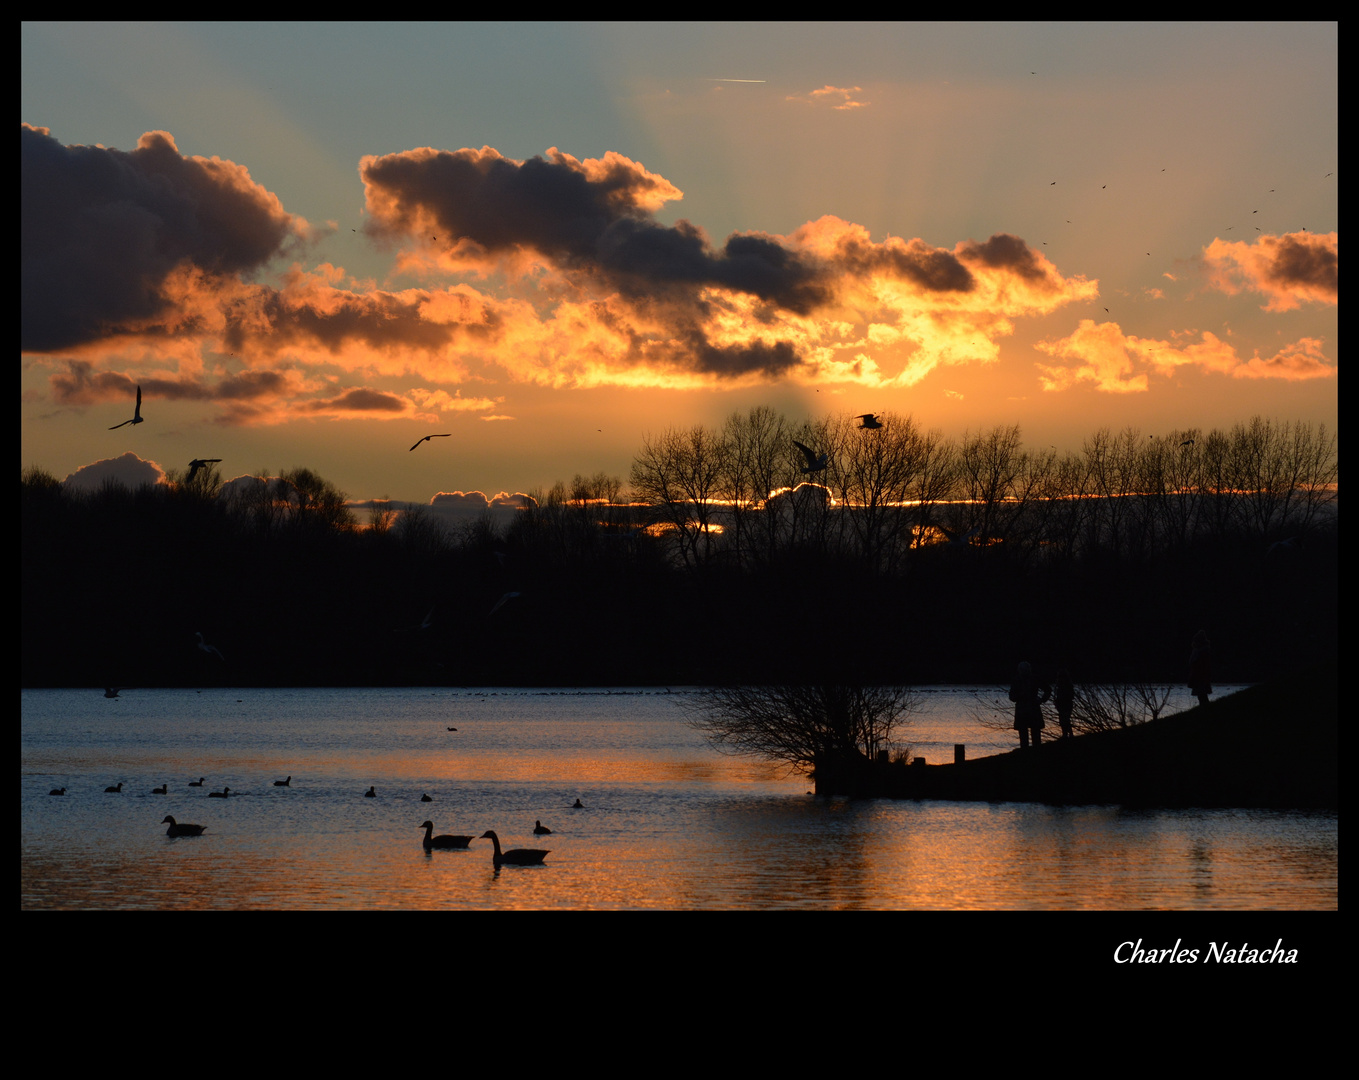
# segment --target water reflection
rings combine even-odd
[[[821,799],[806,795],[807,780],[768,765],[714,754],[662,695],[478,696],[422,691],[145,691],[123,696],[112,715],[99,695],[49,691],[23,694],[22,754],[21,905],[26,908],[273,909],[277,908],[768,909],[1337,909],[1337,816],[1253,811],[1131,811],[1102,807]],[[551,847],[543,867],[494,867],[490,841],[476,838],[468,850],[425,851],[420,824],[429,818],[444,832],[477,836],[494,828],[506,847]],[[168,839],[161,819],[167,815],[208,826],[202,838]],[[549,844],[532,835],[536,819],[552,826]],[[101,793],[118,778],[129,782],[120,796]],[[206,791],[227,786],[232,797],[208,801]],[[149,795],[152,784],[167,783],[167,795]],[[188,787],[203,774],[209,787]]]

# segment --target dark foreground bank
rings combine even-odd
[[[1287,678],[1252,687],[1208,705],[1127,729],[1044,743],[1038,748],[945,765],[893,765],[889,767],[817,771],[817,793],[969,801],[1029,801],[1059,804],[1117,804],[1140,807],[1228,807],[1338,809],[1338,664],[1333,660]]]

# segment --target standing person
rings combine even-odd
[[[1028,749],[1031,735],[1034,748],[1040,744],[1044,722],[1040,705],[1047,700],[1051,692],[1048,685],[1038,683],[1029,663],[1021,662],[1018,666],[1016,678],[1009,692],[1010,701],[1015,702],[1015,717],[1014,726],[1020,733],[1021,749]]]
[[[1057,711],[1063,739],[1073,736],[1071,718],[1074,706],[1074,685],[1068,669],[1062,667],[1057,674],[1053,698]]]
[[[1213,693],[1211,685],[1211,662],[1212,656],[1210,642],[1205,630],[1201,630],[1193,637],[1189,668],[1188,687],[1193,695],[1197,698],[1200,706],[1204,707],[1208,706],[1208,696]]]

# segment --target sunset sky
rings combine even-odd
[[[1336,424],[1338,409],[1338,30],[1336,24],[28,24],[22,25],[21,464],[62,477],[112,458],[183,470],[193,458],[220,458],[223,478],[306,465],[357,500],[524,491],[599,470],[625,478],[643,438],[768,403],[792,417],[896,411],[951,436],[998,424],[1020,424],[1026,444],[1072,450],[1100,426],[1156,432],[1230,426],[1253,415]],[[108,429],[132,417],[138,384],[145,423]]]

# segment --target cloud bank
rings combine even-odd
[[[140,383],[150,410],[157,398],[205,401],[221,424],[267,424],[303,417],[435,420],[452,411],[503,417],[502,398],[460,391],[471,383],[520,382],[552,387],[627,386],[706,387],[769,381],[841,381],[869,387],[912,386],[941,366],[991,363],[1017,322],[1098,297],[1098,281],[1067,275],[1021,238],[1004,233],[943,247],[897,236],[875,242],[864,227],[827,215],[783,235],[737,231],[718,243],[690,221],[660,222],[657,213],[684,196],[672,182],[619,153],[581,160],[556,148],[521,162],[492,149],[417,149],[360,160],[369,241],[393,254],[393,271],[420,284],[399,289],[354,279],[330,262],[307,267],[300,261],[316,232],[234,162],[182,155],[167,132],[147,132],[132,152],[60,144],[47,129],[22,124],[22,348],[51,367],[50,390],[59,403],[76,406],[129,397]],[[1225,360],[1205,341],[1192,348],[1125,338],[1117,328],[1083,322],[1071,336],[1040,347],[1059,362],[1040,369],[1050,389],[1086,382],[1119,393],[1146,389],[1148,377],[1190,362],[1239,377],[1315,377],[1334,370],[1315,343],[1299,343],[1273,357]],[[1202,256],[1214,288],[1262,292],[1271,310],[1337,298],[1336,238],[1294,234],[1245,245],[1213,244]],[[849,100],[850,90],[826,87],[813,100]]]

